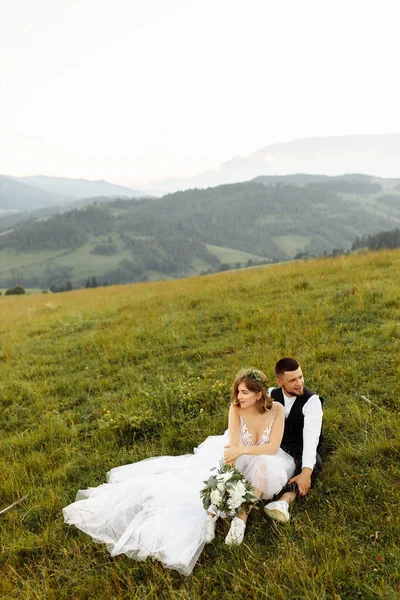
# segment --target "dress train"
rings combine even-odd
[[[183,575],[190,575],[205,545],[205,530],[206,514],[199,494],[213,467],[218,467],[224,448],[228,441],[228,432],[221,436],[210,436],[194,450],[194,454],[154,457],[139,462],[117,467],[107,473],[107,483],[78,492],[76,501],[62,510],[66,523],[74,525],[98,542],[105,543],[112,556],[123,554],[140,561],[149,557],[159,560],[165,567],[175,569]],[[265,455],[254,457],[246,455],[239,458],[236,465],[255,486],[263,490],[263,497],[270,498],[281,489],[291,475],[291,457],[280,449],[277,455]],[[262,477],[267,478],[268,484],[262,488]]]

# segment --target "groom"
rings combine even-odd
[[[278,495],[278,500],[268,503],[264,509],[267,515],[280,522],[286,522],[290,520],[289,505],[299,496],[305,496],[310,490],[312,483],[322,467],[321,449],[322,441],[322,408],[323,398],[304,387],[304,377],[299,363],[295,359],[286,357],[279,360],[275,366],[275,372],[279,388],[271,388],[267,391],[274,401],[280,402],[285,408],[285,427],[281,447],[295,459],[295,470],[294,475]]]

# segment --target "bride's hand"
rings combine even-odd
[[[232,466],[234,465],[236,460],[244,453],[244,448],[239,446],[230,446],[229,444],[224,447],[225,448],[224,453],[224,463]]]

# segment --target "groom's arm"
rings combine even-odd
[[[303,439],[302,468],[308,468],[312,471],[316,462],[316,453],[321,431],[323,414],[321,401],[318,395],[314,394],[305,405],[303,409],[304,418]]]
[[[318,395],[313,395],[304,406],[303,411],[304,416],[303,441],[302,470],[300,474],[290,480],[290,482],[296,482],[300,496],[304,496],[309,492],[311,485],[311,477],[315,464],[317,447],[321,431],[323,414],[321,402]]]

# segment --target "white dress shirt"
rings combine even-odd
[[[316,460],[316,452],[321,431],[323,414],[321,401],[318,395],[314,394],[308,400],[303,407],[302,412],[304,416],[303,441],[302,468],[307,467],[313,470]],[[296,396],[292,397],[287,397],[282,389],[284,399],[285,415],[286,420],[296,399]],[[268,391],[269,396],[274,388],[272,386]]]

